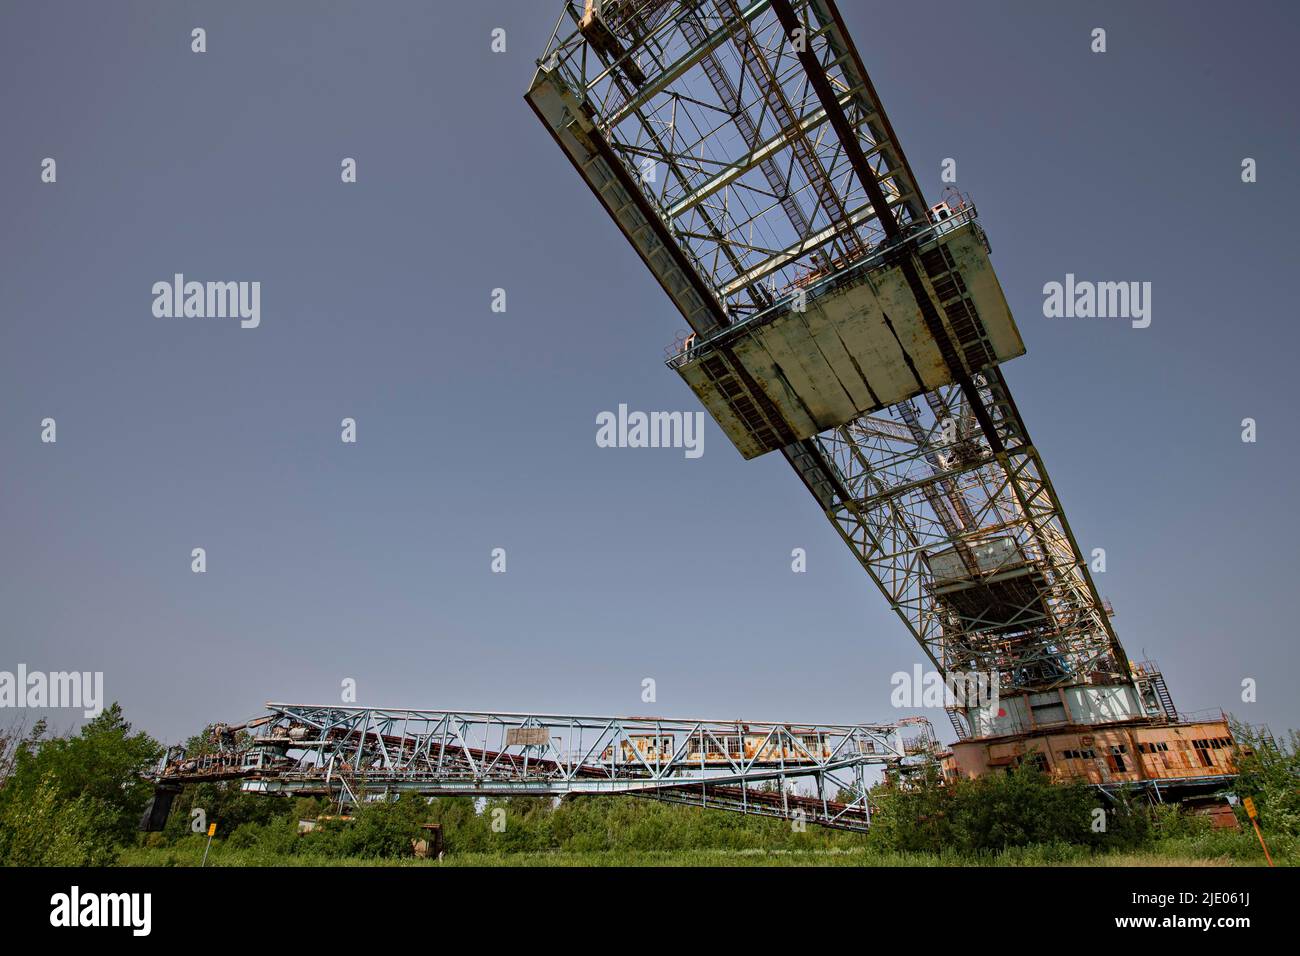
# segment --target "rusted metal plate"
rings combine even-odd
[[[548,730],[544,727],[511,727],[506,730],[506,746],[546,746],[549,742]]]
[[[901,267],[883,261],[810,290],[802,311],[792,305],[707,340],[673,365],[745,458],[752,458],[797,439],[808,438],[866,414],[954,382],[954,365],[968,375],[1025,353],[1023,345],[974,222],[947,228],[915,246],[913,261],[926,273],[926,289],[956,355],[951,364],[927,323]],[[728,375],[719,375],[718,357],[728,366]]]

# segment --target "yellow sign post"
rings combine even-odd
[[[1258,815],[1253,799],[1249,797],[1245,797],[1242,802],[1266,857],[1269,867],[1273,866],[1272,860],[1257,821]]]
[[[211,823],[208,828],[207,832],[208,838],[205,848],[203,858],[201,863],[201,867],[205,867],[212,840],[215,835],[217,828],[216,823]]]

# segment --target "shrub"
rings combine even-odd
[[[1260,827],[1265,831],[1290,836],[1300,836],[1300,734],[1293,730],[1279,742],[1260,731],[1234,721],[1231,728],[1238,746],[1236,756],[1240,774],[1233,789],[1241,795],[1252,798],[1258,810]],[[1245,811],[1239,807],[1238,816],[1243,826],[1250,827]]]
[[[53,775],[49,773],[31,793],[18,800],[11,800],[0,818],[0,857],[7,866],[102,866],[111,864],[117,856],[116,823],[111,809],[96,798],[84,794],[73,800],[61,799]]]
[[[118,704],[113,705],[85,724],[77,734],[46,739],[39,733],[31,735],[12,751],[8,774],[0,791],[0,862],[10,865],[100,865],[114,860],[118,848],[134,838],[138,821],[153,788],[140,775],[152,767],[162,748],[144,733],[133,733]]]

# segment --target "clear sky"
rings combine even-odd
[[[557,1],[4,3],[0,22],[0,668],[103,671],[106,696],[155,736],[176,741],[212,720],[251,717],[266,700],[337,702],[343,678],[357,680],[359,703],[398,706],[841,721],[892,719],[889,676],[923,657],[780,456],[744,462],[710,421],[701,458],[677,450],[597,448],[595,415],[608,409],[699,410],[662,355],[684,322],[521,99],[559,10]],[[1085,553],[1104,546],[1109,569],[1097,579],[1131,657],[1160,661],[1180,709],[1220,707],[1279,729],[1300,725],[1295,628],[1297,420],[1293,368],[1297,351],[1297,7],[1289,3],[843,2],[841,9],[923,187],[937,197],[943,158],[957,159],[958,186],[976,200],[1028,352],[1005,371]],[[1152,324],[1043,318],[1043,284],[1066,277],[1152,282]],[[261,281],[261,323],[153,317],[151,287],[178,272],[192,279]],[[358,160],[358,183],[340,182],[342,158]],[[1107,53],[1089,52],[1092,28],[1107,29]],[[340,442],[342,418],[357,419],[357,444]],[[793,547],[808,550],[808,573],[791,573]],[[208,52],[190,52],[193,27],[206,28]],[[1241,702],[1242,678],[1258,680],[1258,702]],[[1241,182],[1242,158],[1257,160],[1258,183]],[[57,443],[40,442],[43,418],[57,419]],[[491,549],[506,549],[507,573],[491,573]],[[489,51],[494,27],[507,30],[507,53]],[[194,547],[207,549],[207,573],[191,573]],[[57,183],[41,183],[43,158],[57,160]],[[1258,420],[1258,441],[1241,442],[1244,417]],[[496,287],[507,290],[507,311],[489,309]],[[657,701],[640,700],[645,677],[656,680]]]

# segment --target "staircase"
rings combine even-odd
[[[1172,722],[1176,722],[1178,717],[1172,697],[1161,672],[1157,671],[1150,675],[1149,679],[1152,687],[1154,689],[1167,718]]]

